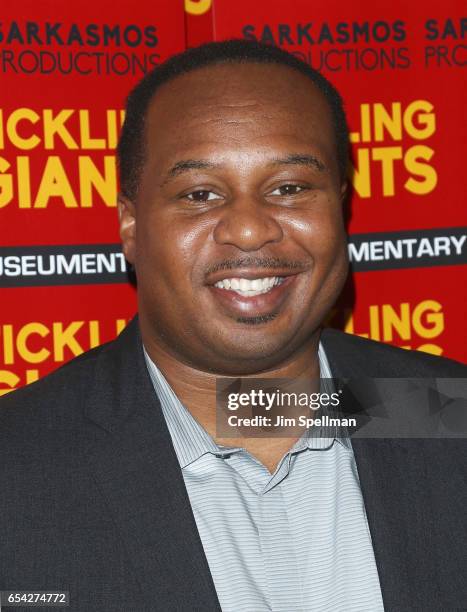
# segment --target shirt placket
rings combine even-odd
[[[270,609],[274,612],[296,612],[303,611],[300,575],[298,560],[294,549],[292,532],[290,526],[284,495],[283,488],[279,485],[262,492],[259,496],[260,513],[259,535],[265,568],[268,598]]]

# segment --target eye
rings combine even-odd
[[[190,201],[200,203],[215,200],[221,197],[213,191],[205,190],[197,190],[183,196]]]
[[[284,184],[272,191],[269,195],[276,196],[291,196],[296,195],[306,190],[306,187],[302,185],[292,184]]]

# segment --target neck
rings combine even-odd
[[[145,338],[143,333],[143,342],[148,355],[161,371],[181,402],[191,413],[216,442],[224,446],[242,446],[260,461],[272,472],[282,456],[293,444],[295,439],[274,437],[268,438],[221,438],[216,435],[216,379],[220,376],[193,367],[179,360],[150,338]],[[320,375],[319,361],[318,357],[319,335],[319,330],[308,344],[286,361],[272,368],[242,376],[242,378],[259,378],[318,379]]]

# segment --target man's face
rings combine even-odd
[[[135,203],[120,201],[121,229],[126,258],[136,266],[140,320],[144,338],[184,363],[201,370],[226,374],[249,374],[280,366],[317,341],[319,326],[341,289],[347,273],[347,255],[342,213],[344,186],[339,178],[334,132],[327,101],[308,78],[285,66],[248,63],[205,67],[178,77],[158,89],[148,110],[146,126],[146,160],[141,176],[139,192]]]

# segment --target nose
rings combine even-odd
[[[283,232],[280,223],[275,218],[269,205],[250,197],[243,196],[235,199],[224,209],[222,217],[219,219],[214,231],[214,239],[219,244],[230,244],[246,252],[259,250],[268,243],[279,242],[283,237]]]

